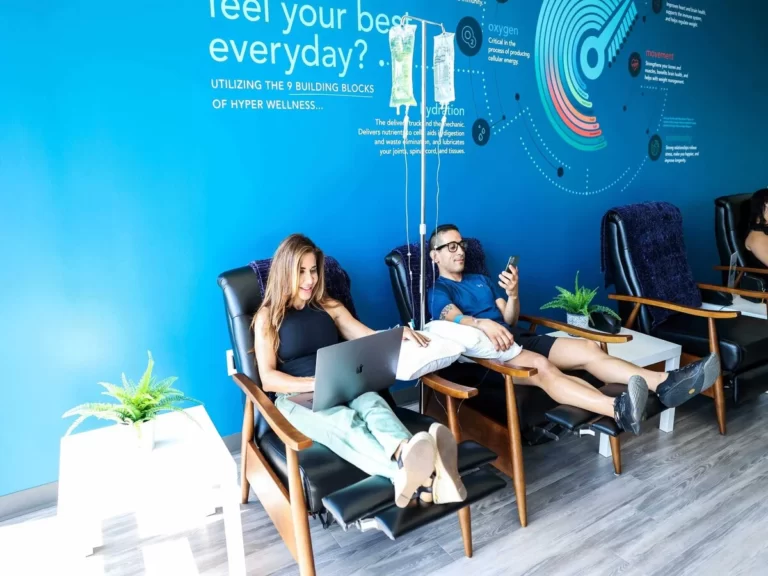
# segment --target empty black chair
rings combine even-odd
[[[706,284],[695,284],[688,262],[682,227],[682,216],[678,208],[670,204],[650,202],[615,208],[607,212],[603,221],[603,264],[606,286],[615,286],[616,293],[608,297],[619,302],[619,312],[627,327],[682,346],[684,365],[710,353],[720,354],[722,373],[715,385],[703,394],[715,398],[717,419],[721,435],[726,433],[726,399],[731,398],[737,403],[752,394],[764,393],[768,376],[768,326],[764,320],[742,315],[737,311],[703,310],[702,291],[736,294],[749,297],[760,296],[754,292]]]
[[[250,325],[261,303],[270,262],[266,260],[220,274],[218,284],[223,289],[227,324],[233,349],[234,367],[230,367],[235,382],[245,394],[241,460],[242,502],[247,503],[250,487],[255,492],[300,568],[301,575],[314,574],[314,560],[307,516],[319,517],[326,528],[335,520],[345,529],[352,526],[377,528],[393,539],[458,511],[466,555],[472,555],[469,505],[504,487],[506,482],[487,467],[497,455],[476,442],[467,441],[459,443],[459,466],[468,495],[464,503],[431,506],[417,501],[404,510],[394,506],[393,486],[387,478],[368,476],[320,444],[313,442],[295,429],[276,408],[268,395],[262,391],[253,353],[254,339]],[[326,284],[329,295],[343,302],[354,315],[347,273],[331,258],[326,258]],[[424,382],[459,400],[468,399],[478,392],[474,389],[454,384],[440,377],[429,375],[424,377]],[[411,432],[426,431],[435,420],[412,411],[393,406],[395,413]],[[455,425],[452,430],[459,442],[458,429]],[[385,392],[383,396],[393,405],[391,396]]]

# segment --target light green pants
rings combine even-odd
[[[367,392],[346,405],[338,406],[319,412],[315,412],[292,401],[284,395],[279,395],[275,403],[278,409],[295,428],[314,441],[324,445],[339,456],[370,475],[378,475],[393,479],[398,469],[398,464],[391,458],[402,441],[407,441],[413,436],[400,421],[383,398],[375,392]]]

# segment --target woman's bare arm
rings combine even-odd
[[[747,249],[751,251],[764,266],[768,267],[768,236],[761,232],[754,232],[754,231],[749,234],[745,243]]]
[[[356,319],[354,317],[344,305],[337,301],[331,300],[325,307],[326,312],[331,316],[340,332],[342,336],[345,340],[352,340],[364,337],[375,333],[375,331],[369,328]]]
[[[267,309],[261,309],[257,314],[255,328],[255,353],[259,374],[264,391],[276,393],[301,393],[314,391],[314,378],[304,378],[291,376],[277,369],[277,358],[273,346],[273,341],[266,332],[266,327],[268,320],[268,313]]]

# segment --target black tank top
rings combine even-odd
[[[315,375],[317,350],[340,342],[338,330],[331,316],[324,310],[305,306],[302,310],[291,309],[287,311],[279,332],[280,345],[277,352],[278,356],[278,369],[287,374],[297,377],[311,377]]]

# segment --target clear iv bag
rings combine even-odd
[[[392,89],[390,106],[397,108],[398,115],[400,106],[416,106],[413,88],[413,61],[416,31],[416,25],[408,24],[393,26],[389,32],[392,68]]]
[[[434,38],[433,64],[434,74],[434,90],[436,102],[443,108],[447,107],[450,103],[455,101],[454,70],[455,53],[454,48],[454,40],[455,34],[444,32]]]

